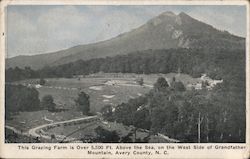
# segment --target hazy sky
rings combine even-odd
[[[51,52],[71,47],[77,45],[91,43],[108,39],[122,33],[126,32],[143,24],[148,20],[166,11],[171,11],[177,14],[184,12],[195,18],[212,25],[217,28],[223,30],[227,30],[231,33],[244,37],[246,36],[246,10],[245,6],[172,6],[174,5],[168,6],[40,6],[19,6],[15,5],[7,7],[7,47],[8,51],[7,56],[10,57],[21,55],[31,55]]]

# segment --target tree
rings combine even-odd
[[[171,87],[176,91],[180,91],[181,92],[186,90],[185,86],[184,85],[181,81],[176,81],[178,82],[174,81],[176,82],[172,82]]]
[[[207,80],[206,81],[202,81],[202,89],[206,89],[207,87],[208,85],[209,87],[209,84]]]
[[[43,108],[47,109],[47,110],[52,112],[55,111],[55,107],[56,103],[55,105],[54,100],[52,96],[50,95],[45,95],[42,99],[42,100],[41,104]]]
[[[96,139],[97,141],[95,142],[108,143],[118,143],[120,139],[120,138],[116,131],[111,131],[107,130],[100,126],[99,125],[96,129],[95,127],[95,132],[97,135]]]
[[[35,111],[41,108],[38,106],[40,105],[39,94],[37,90],[33,88],[29,88],[25,86],[19,85],[10,85],[6,84],[5,87],[5,107],[6,113],[16,112],[21,111]]]
[[[78,95],[78,97],[75,101],[76,105],[78,108],[78,109],[82,111],[82,113],[86,115],[89,114],[90,109],[89,96],[89,95],[82,91],[82,93],[81,91]]]
[[[39,83],[41,85],[45,85],[46,81],[42,78],[40,78]]]
[[[167,90],[165,89],[169,87],[168,83],[164,77],[160,77],[156,80],[158,81],[154,84],[154,88],[158,91],[162,91]]]
[[[142,77],[137,79],[136,78],[136,83],[138,83],[141,87],[144,83],[144,81]]]
[[[148,129],[150,129],[151,123],[149,116],[149,111],[146,109],[140,109],[142,110],[138,110],[133,113],[135,115],[133,115],[134,117],[133,122],[134,120],[133,125],[139,128]]]
[[[176,80],[176,78],[174,76],[172,79],[172,82],[175,82]]]
[[[121,141],[119,142],[124,143],[132,143],[133,142],[132,137],[134,133],[133,132],[129,132],[128,134],[122,137],[121,136]]]
[[[109,121],[112,120],[112,114],[113,116],[112,107],[111,105],[105,105],[101,110],[102,116],[104,119]]]

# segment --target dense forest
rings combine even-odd
[[[180,142],[245,142],[245,95],[244,88],[240,88],[240,85],[244,83],[240,80],[239,84],[227,83],[227,82],[217,85],[211,92],[204,88],[201,90],[184,90],[181,82],[173,81],[170,86],[167,86],[163,80],[158,80],[151,91],[143,97],[132,99],[127,103],[122,103],[114,108],[110,105],[106,105],[102,110],[103,116],[107,121],[114,121],[128,125],[132,125],[138,128],[148,129],[152,133],[161,133],[173,138],[180,140]]]
[[[20,85],[14,85],[6,84],[5,87],[5,104],[6,118],[10,117],[11,116],[10,113],[22,111],[35,111],[40,109],[40,104],[39,95],[38,91],[34,88],[30,88]]]
[[[189,74],[194,77],[200,77],[201,73],[205,73],[212,78],[216,79],[220,79],[228,73],[224,72],[230,70],[234,67],[243,67],[241,66],[235,66],[231,64],[236,63],[245,63],[245,54],[244,50],[218,50],[214,49],[209,51],[201,49],[171,49],[167,50],[148,50],[136,53],[131,53],[131,54],[112,57],[101,58],[84,61],[82,60],[62,65],[56,66],[48,66],[36,71],[33,70],[28,67],[21,69],[17,67],[15,68],[10,68],[6,70],[6,81],[10,82],[12,81],[30,78],[51,77],[63,77],[70,78],[76,75],[85,75],[102,71],[103,72],[113,72],[145,74],[156,73],[167,73],[176,72],[179,70],[183,73]]]

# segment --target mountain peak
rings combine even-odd
[[[170,11],[167,11],[162,13],[158,16],[176,16],[176,14],[174,14],[174,13]]]
[[[178,16],[182,19],[187,19],[188,20],[193,19],[194,21],[194,18],[193,18],[187,14],[183,12],[179,13]]]
[[[183,12],[177,14],[167,11],[153,18],[140,27],[109,40],[87,45],[81,45],[64,50],[49,54],[25,57],[15,57],[7,60],[7,68],[16,66],[24,68],[26,66],[30,66],[34,69],[39,69],[47,65],[58,65],[76,61],[80,59],[85,60],[96,58],[110,57],[118,55],[122,55],[138,51],[151,49],[154,50],[162,50],[174,48],[201,48],[208,49],[212,48],[219,49],[242,49],[245,45],[245,40],[241,38],[220,31],[214,28],[210,25],[196,19],[195,19]]]
[[[180,16],[190,16],[184,12],[180,12],[179,15]]]
[[[170,11],[166,11],[159,15],[154,18],[151,19],[151,21],[150,19],[148,23],[151,24],[153,24],[153,26],[156,26],[163,23],[174,24],[175,20],[178,16],[172,12]]]

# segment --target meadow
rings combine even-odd
[[[170,83],[173,77],[183,82],[185,86],[191,83],[196,83],[201,80],[198,78],[193,78],[189,75],[172,73],[166,74],[152,74],[148,75],[142,74],[139,75],[135,74],[111,74],[106,73],[102,74],[94,74],[83,77],[65,78],[45,78],[46,84],[40,87],[37,83],[40,79],[31,79],[15,82],[15,84],[20,84],[36,88],[38,90],[40,101],[44,95],[52,95],[54,101],[58,108],[63,108],[65,111],[57,112],[50,112],[46,110],[42,110],[33,112],[20,112],[14,115],[12,120],[6,120],[6,124],[23,131],[26,131],[37,126],[58,121],[63,121],[83,117],[82,113],[78,111],[75,105],[75,101],[80,91],[83,91],[89,95],[90,103],[90,111],[94,114],[100,112],[101,108],[106,105],[111,105],[115,106],[119,104],[128,102],[129,99],[136,98],[145,94],[151,90],[158,77],[165,77]],[[132,129],[121,124],[113,123],[106,125],[101,122],[88,128],[84,132],[80,131],[72,135],[73,139],[75,137],[79,138],[86,133],[93,136],[93,129],[99,126],[105,127],[110,130],[116,130],[122,137]],[[65,135],[74,130],[81,128],[81,125],[73,125],[71,126],[54,128],[49,131],[60,135]],[[139,78],[143,78],[143,85],[139,85],[135,80]],[[138,132],[138,136],[145,137],[145,132]],[[160,139],[152,136],[152,140],[154,137],[158,141]],[[152,142],[157,142],[153,140]]]
[[[198,78],[192,78],[191,76],[184,74],[171,73],[167,74],[152,74],[148,75],[144,74],[115,74],[103,73],[105,74],[97,74],[86,76],[82,78],[78,77],[72,78],[51,78],[45,79],[47,83],[43,86],[36,89],[39,91],[39,97],[41,100],[43,96],[50,94],[54,99],[54,101],[57,105],[66,109],[73,109],[75,106],[75,99],[77,98],[77,94],[82,90],[90,96],[90,108],[92,113],[99,112],[101,108],[105,105],[109,104],[115,106],[123,102],[127,102],[129,99],[138,97],[148,92],[152,89],[153,85],[159,77],[165,77],[170,83],[173,77],[174,77],[178,80],[182,81],[185,86],[191,83],[196,83],[202,81]],[[30,79],[28,80],[16,82],[27,85],[34,83],[39,79]],[[142,86],[136,83],[136,79],[143,78],[144,82]]]

